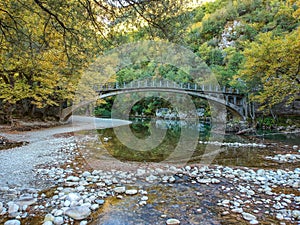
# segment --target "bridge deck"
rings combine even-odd
[[[156,80],[151,81],[145,80],[147,81],[133,81],[129,83],[117,83],[119,82],[113,83],[109,83],[97,85],[94,85],[94,90],[99,93],[104,93],[112,91],[124,90],[124,89],[128,90],[139,89],[147,89],[152,88],[150,89],[156,88],[161,89],[163,88],[177,90],[182,90],[199,92],[206,93],[216,93],[225,94],[240,95],[244,95],[237,89],[236,89],[229,87],[221,87],[217,85],[202,85],[191,83],[178,83],[170,81],[161,80],[155,81]]]

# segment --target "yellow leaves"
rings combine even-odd
[[[200,30],[202,26],[202,22],[199,22],[191,24],[189,28],[188,29],[189,32],[194,30],[198,30],[199,29]]]
[[[244,53],[246,60],[243,70],[240,71],[239,76],[243,80],[247,82],[250,88],[260,86],[258,85],[263,85],[263,89],[255,96],[252,99],[268,106],[272,106],[285,100],[292,101],[300,91],[299,69],[300,61],[300,33],[299,28],[288,34],[281,36],[275,36],[270,32],[259,35],[257,41],[252,43],[245,49]]]
[[[297,9],[293,12],[293,17],[297,19],[300,19],[300,1],[298,0],[288,0],[287,2],[288,6],[295,8]]]

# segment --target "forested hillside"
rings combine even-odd
[[[179,44],[190,49],[205,61],[216,75],[220,85],[236,87],[247,92],[256,91],[250,99],[261,104],[266,113],[275,105],[283,101],[289,103],[300,97],[300,32],[299,28],[300,10],[300,2],[295,0],[284,1],[276,0],[239,0],[235,1],[221,0],[205,3],[191,10],[184,7],[188,1],[172,0],[159,2],[153,1],[137,2],[126,0],[111,4],[106,1],[76,0],[64,1],[44,1],[34,0],[24,1],[0,0],[0,7],[1,63],[0,76],[0,122],[8,122],[17,117],[42,118],[54,115],[58,120],[61,109],[70,105],[79,78],[84,70],[94,58],[115,47],[141,40],[164,40]],[[171,65],[160,65],[154,62],[146,62],[142,64],[125,68],[118,72],[116,79],[121,82],[129,81],[143,77],[161,77],[184,82],[189,81],[189,76]],[[100,116],[110,105],[112,101],[108,99],[105,103],[101,102],[96,111]],[[145,101],[145,110],[152,103]],[[161,101],[161,105],[167,104]]]

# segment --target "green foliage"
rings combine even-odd
[[[261,128],[269,128],[269,129],[273,128],[277,125],[277,121],[274,118],[270,117],[260,117],[259,119],[258,117],[257,123],[258,121],[258,126]]]

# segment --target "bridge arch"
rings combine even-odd
[[[193,96],[194,96],[211,101],[212,101],[218,104],[224,105],[238,116],[244,120],[245,116],[242,108],[237,106],[232,103],[226,101],[226,99],[222,98],[222,95],[216,96],[211,95],[197,92],[193,91],[189,91],[177,89],[167,88],[139,88],[141,89],[137,89],[119,90],[113,91],[99,95],[99,99],[103,99],[107,97],[114,96],[121,94],[131,93],[142,92],[168,92],[182,94],[187,94]]]

